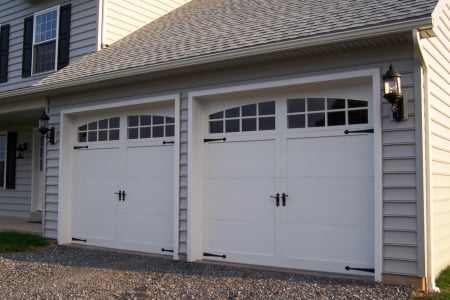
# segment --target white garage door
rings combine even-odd
[[[173,112],[169,109],[155,109],[150,111],[131,112],[85,118],[81,118],[76,129],[77,142],[74,148],[75,154],[73,178],[72,225],[72,240],[77,243],[113,248],[167,254],[173,248],[173,194],[174,186],[173,171],[174,151],[173,147],[174,125]]]
[[[374,266],[374,248],[373,135],[370,129],[370,102],[366,99],[342,98],[313,98],[309,97],[257,102],[236,106],[220,103],[218,109],[208,108],[204,150],[204,216],[203,249],[205,258],[244,263],[331,272],[357,274],[359,268],[369,272]]]

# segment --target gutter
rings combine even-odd
[[[141,67],[133,68],[102,74],[82,77],[78,79],[62,81],[58,83],[37,86],[0,93],[0,100],[6,98],[29,95],[36,93],[42,93],[89,84],[147,74],[162,71],[204,64],[213,63],[234,59],[298,49],[350,41],[362,38],[371,38],[407,32],[414,28],[431,28],[432,21],[431,16],[388,24],[379,25],[368,28],[362,28],[340,32],[275,43],[216,53],[204,55],[173,61],[154,64]]]
[[[434,249],[433,218],[434,208],[433,210],[431,183],[431,172],[430,141],[431,132],[430,127],[430,118],[429,114],[430,110],[430,93],[428,84],[429,82],[429,65],[423,51],[424,48],[420,36],[419,30],[415,29],[413,31],[413,41],[418,53],[420,54],[420,60],[423,71],[423,92],[422,96],[423,110],[422,114],[424,127],[423,137],[424,141],[422,142],[424,162],[425,188],[423,195],[425,196],[425,210],[424,214],[425,222],[425,263],[428,293],[439,293],[440,289],[436,285],[436,277],[433,272],[434,268]]]

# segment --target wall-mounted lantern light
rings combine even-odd
[[[26,142],[22,144],[18,144],[18,146],[16,150],[18,151],[18,154],[17,159],[24,159],[24,152],[28,150],[27,149],[28,144]]]
[[[42,114],[39,118],[39,127],[38,129],[42,136],[47,135],[47,137],[49,141],[50,144],[55,144],[55,129],[54,127],[48,128],[49,122],[49,116],[45,113],[45,109]]]
[[[392,64],[391,64],[387,73],[383,76],[384,92],[384,98],[390,102],[392,106],[391,108],[393,115],[393,120],[400,121],[404,119],[404,114],[403,95],[401,89],[401,74],[393,69]]]

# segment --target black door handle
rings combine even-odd
[[[281,197],[282,199],[282,206],[285,207],[286,206],[286,202],[288,195],[284,193],[283,193]]]
[[[278,207],[280,204],[280,194],[278,193],[274,196],[270,196],[271,198],[275,198],[276,200],[276,206]]]
[[[122,201],[122,191],[119,190],[119,192],[115,192],[115,194],[119,195],[119,201]]]
[[[125,198],[126,194],[124,189],[122,192],[122,201],[125,201]]]

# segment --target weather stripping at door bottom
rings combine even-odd
[[[349,271],[351,270],[360,271],[364,272],[375,273],[375,269],[371,268],[355,268],[348,266],[347,267],[346,265],[345,270]]]
[[[88,241],[85,239],[81,239],[72,237],[72,241],[77,241],[86,243]]]
[[[225,259],[226,259],[226,255],[222,254],[224,255],[221,255],[209,253],[204,252],[203,255],[203,256],[208,257],[219,257]]]

